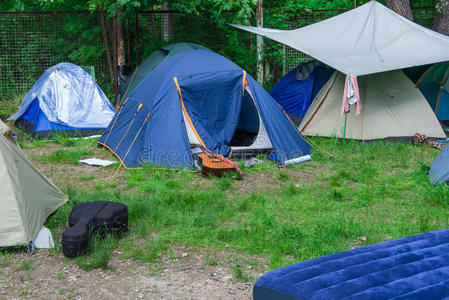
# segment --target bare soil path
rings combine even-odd
[[[208,262],[205,254],[200,252],[189,252],[185,249],[176,249],[172,257],[157,264],[142,263],[136,260],[120,259],[120,250],[116,250],[107,270],[97,269],[89,271],[85,271],[79,268],[70,260],[50,250],[40,250],[32,256],[24,253],[18,253],[8,258],[0,257],[0,299],[244,299],[252,299],[252,282],[237,282],[233,275],[232,264],[228,261],[232,253],[219,252],[220,258],[216,261],[216,265],[212,265]],[[244,272],[253,278],[257,278],[262,273],[246,265]]]

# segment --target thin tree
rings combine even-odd
[[[449,35],[449,0],[437,0],[436,7],[436,13],[434,19],[433,26],[433,30],[445,35]]]

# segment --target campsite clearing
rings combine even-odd
[[[74,260],[64,259],[59,244],[53,252],[40,251],[33,257],[11,250],[1,250],[0,255],[0,274],[11,284],[1,283],[2,290],[18,297],[38,295],[50,297],[61,288],[56,278],[65,276],[65,267],[76,280],[101,283],[103,276],[118,279],[116,286],[135,294],[158,298],[157,290],[168,291],[166,297],[170,299],[181,296],[206,300],[208,293],[238,299],[250,296],[252,283],[260,274],[283,265],[386,240],[449,227],[449,187],[445,185],[431,187],[427,175],[431,164],[439,151],[426,146],[382,141],[364,144],[348,139],[345,153],[341,153],[341,140],[333,138],[313,138],[314,143],[335,155],[332,160],[315,149],[312,161],[280,169],[271,161],[263,159],[264,163],[250,168],[243,168],[246,177],[241,181],[229,177],[219,178],[204,178],[194,172],[159,169],[126,170],[122,167],[112,179],[118,165],[104,168],[86,166],[77,162],[78,158],[95,157],[113,159],[111,152],[97,147],[94,140],[74,140],[56,136],[53,142],[31,141],[20,134],[19,141],[25,152],[37,167],[70,197],[70,201],[59,209],[46,223],[58,242],[73,205],[78,202],[100,200],[121,201],[129,206],[130,232],[120,240],[112,238],[92,243],[89,253]],[[200,269],[188,264],[184,270],[183,258],[188,258],[210,271],[226,278],[226,284],[211,278]],[[97,284],[64,295],[88,297]],[[185,285],[182,277],[191,280],[194,291],[204,291],[195,295],[177,288]],[[42,271],[48,279],[44,288],[35,282]],[[136,273],[142,280],[135,284]],[[228,290],[237,291],[234,297]]]

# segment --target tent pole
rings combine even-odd
[[[423,78],[429,73],[431,69],[433,69],[436,64],[433,65],[426,70],[420,77],[417,81],[415,85],[415,87],[419,87],[418,86]]]
[[[440,96],[442,88],[441,86],[440,86],[437,98],[435,108],[435,112],[434,110],[435,115],[437,114],[437,110]]]
[[[344,153],[345,147],[346,131],[347,119],[347,112],[345,112],[344,128],[343,141],[342,150]]]

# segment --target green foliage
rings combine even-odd
[[[133,67],[149,54],[168,43],[189,41],[201,44],[227,57],[249,72],[252,76],[256,74],[255,36],[251,42],[248,33],[229,27],[229,23],[255,25],[255,16],[256,0],[184,0],[168,1],[168,8],[177,10],[182,13],[171,14],[175,33],[166,41],[162,40],[161,35],[163,18],[159,15],[139,14],[137,24],[135,13],[142,10],[161,9],[162,0],[42,0],[38,1],[26,0],[8,0],[4,5],[5,9],[31,11],[68,10],[90,10],[92,14],[60,16],[48,20],[42,16],[43,22],[39,25],[46,29],[43,35],[23,27],[23,23],[17,22],[16,39],[30,41],[11,48],[15,57],[24,57],[28,59],[11,60],[11,52],[0,53],[0,65],[4,66],[6,90],[0,91],[0,95],[14,96],[18,85],[23,86],[24,91],[32,85],[44,69],[41,62],[49,60],[49,54],[42,53],[50,41],[55,44],[51,48],[51,59],[45,66],[63,61],[71,61],[79,65],[94,65],[101,87],[112,100],[114,97],[106,62],[106,51],[103,41],[102,32],[97,11],[106,10],[106,30],[111,44],[111,33],[110,18],[118,11],[122,12],[119,20],[125,27],[125,60]],[[339,14],[341,9],[350,9],[354,7],[354,0],[338,0],[334,1],[320,0],[295,0],[277,1],[269,0],[264,2],[264,26],[283,29],[302,27]],[[265,38],[264,57],[267,73],[266,88],[270,88],[283,75],[283,71],[288,70],[300,62],[309,60],[309,57],[287,54],[290,49]],[[411,2],[413,7],[434,6],[441,7],[439,0],[420,0]],[[419,15],[427,19],[416,21],[431,27],[433,14],[427,12]],[[5,36],[11,35],[6,26],[11,23],[8,16],[3,26],[0,19],[0,35]],[[271,77],[275,68],[279,70],[278,78]],[[363,5],[368,0],[357,0],[356,5]],[[136,24],[139,30],[139,40],[135,32]],[[318,12],[319,8],[331,10]]]

